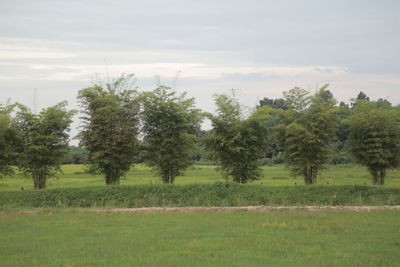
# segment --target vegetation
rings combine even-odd
[[[286,94],[287,101],[289,104],[290,109],[283,113],[284,119],[284,124],[280,126],[281,138],[281,143],[283,148],[285,161],[294,175],[303,176],[305,184],[315,184],[317,181],[317,176],[323,165],[327,163],[330,155],[333,151],[330,145],[335,137],[338,118],[334,100],[330,92],[326,89],[328,85],[324,85],[313,97],[308,97],[308,93],[296,87],[291,94]]]
[[[353,114],[349,121],[349,143],[350,151],[355,158],[356,162],[367,167],[372,177],[372,183],[375,185],[383,185],[385,176],[388,169],[398,168],[400,165],[400,112],[388,105],[381,105],[377,102],[358,101],[353,111]]]
[[[400,261],[399,244],[400,233],[399,228],[400,215],[399,211],[383,211],[363,212],[329,211],[228,212],[166,213],[130,214],[110,214],[82,213],[78,211],[58,210],[35,215],[0,215],[0,252],[1,264],[5,266],[149,266],[265,266],[266,264],[276,266],[395,266]]]
[[[89,164],[91,172],[99,172],[105,176],[105,181],[107,185],[118,184],[121,178],[130,168],[139,152],[138,140],[140,104],[138,93],[134,90],[130,89],[132,81],[132,75],[122,76],[111,84],[107,83],[105,87],[98,85],[81,90],[78,97],[82,106],[84,115],[82,118],[84,122],[83,128],[80,134],[81,145],[88,151],[87,162]]]
[[[146,185],[126,186],[71,188],[50,189],[40,192],[32,190],[0,192],[0,207],[4,209],[42,207],[121,207],[200,206],[238,206],[261,205],[390,205],[400,205],[400,187],[341,186],[283,186],[243,185],[235,183],[225,183],[219,182],[210,184],[166,185]]]
[[[55,175],[60,170],[60,166],[67,150],[69,138],[68,131],[74,111],[66,111],[66,101],[43,110],[39,114],[35,114],[25,107],[19,104],[19,110],[16,115],[15,121],[19,136],[19,150],[17,161],[19,169],[26,174],[30,174],[33,179],[34,189],[41,189],[45,188],[47,178]]]
[[[17,134],[18,136],[17,128],[10,114],[13,111],[14,107],[13,105],[3,105],[5,106],[0,105],[0,179],[4,175],[8,175],[12,174],[13,168],[12,170],[11,165],[15,164],[17,155],[18,139]]]
[[[47,181],[46,186],[47,189],[63,188],[77,188],[97,186],[102,186],[104,183],[104,177],[100,174],[92,175],[87,173],[87,168],[83,165],[71,164],[73,165],[62,165],[61,170],[56,177]],[[320,172],[318,179],[320,185],[330,186],[333,185],[367,185],[370,181],[370,175],[368,171],[364,166],[349,164],[340,164],[338,165],[333,165]],[[207,184],[219,182],[226,182],[219,171],[216,171],[217,166],[207,164],[203,162],[196,162],[196,165],[191,166],[186,170],[184,175],[176,178],[174,183],[179,185],[196,184]],[[262,176],[259,180],[255,180],[248,183],[250,185],[277,186],[296,186],[302,184],[302,179],[298,177],[293,177],[288,169],[282,164],[277,165],[267,165],[261,167]],[[120,185],[139,185],[160,184],[162,182],[149,167],[142,164],[136,164],[120,181]],[[23,187],[24,191],[32,189],[32,181],[17,171],[11,176],[4,176],[0,181],[0,191],[20,191]],[[385,187],[400,187],[400,170],[388,170],[385,180]]]
[[[143,122],[142,132],[144,136],[143,141],[143,156],[146,164],[155,170],[161,178],[163,183],[173,183],[176,176],[182,175],[184,170],[192,164],[197,142],[197,135],[200,130],[200,124],[202,120],[202,115],[199,109],[196,109],[194,99],[186,99],[184,94],[177,96],[176,92],[167,87],[161,86],[152,92],[144,95],[143,100],[142,122]]]
[[[224,177],[229,178],[238,183],[246,183],[249,181],[260,179],[261,173],[258,161],[264,154],[267,141],[267,136],[268,130],[265,124],[257,117],[251,117],[245,120],[241,119],[240,106],[238,102],[233,98],[226,95],[216,95],[215,100],[217,108],[217,116],[209,116],[212,122],[213,128],[210,133],[210,135],[206,140],[207,147],[210,152],[211,158],[220,165],[220,169]]]
[[[265,172],[259,166],[286,163],[294,176],[303,176],[305,184],[314,184],[327,163],[338,164],[356,162],[367,167],[373,177],[372,184],[383,184],[386,171],[400,166],[400,131],[399,106],[394,106],[385,99],[371,100],[363,91],[349,104],[342,102],[338,105],[325,84],[313,97],[307,90],[296,87],[283,93],[283,98],[272,99],[264,98],[249,117],[242,115],[239,101],[226,95],[216,95],[217,115],[207,114],[214,128],[206,131],[200,129],[200,124],[205,113],[195,107],[194,99],[186,98],[185,94],[179,95],[169,88],[161,86],[152,92],[140,93],[133,87],[133,75],[123,75],[111,83],[100,83],[80,91],[78,96],[83,112],[83,124],[79,135],[80,147],[68,146],[68,129],[73,112],[66,111],[64,102],[34,115],[24,106],[17,104],[0,105],[0,176],[8,176],[16,167],[28,174],[33,175],[35,188],[44,188],[47,178],[55,174],[60,163],[87,164],[92,174],[103,174],[107,185],[118,184],[134,164],[145,163],[159,175],[163,183],[173,183],[196,160],[211,160],[206,164],[217,165],[224,177],[238,183],[244,183],[260,180]]]
[[[87,159],[87,152],[85,148],[81,146],[75,146],[71,145],[70,147],[69,145],[68,151],[63,160],[63,164],[85,164]]]

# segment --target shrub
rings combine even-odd
[[[168,185],[113,186],[105,187],[75,188],[52,189],[40,191],[31,190],[0,192],[0,209],[11,208],[56,207],[146,207],[156,206],[160,207],[177,206],[236,206],[259,205],[400,205],[400,188],[384,188],[369,186],[314,186],[310,187],[304,186],[289,186],[269,187],[261,185],[244,185],[233,183],[219,183],[212,184]]]

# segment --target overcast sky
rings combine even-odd
[[[38,88],[38,107],[42,108],[67,99],[71,107],[77,108],[76,97],[78,90],[90,86],[95,75],[103,79],[107,78],[107,61],[110,78],[123,73],[134,73],[137,79],[137,86],[142,90],[150,90],[157,86],[155,75],[159,75],[163,84],[175,86],[177,90],[196,98],[198,106],[208,111],[213,111],[212,94],[224,93],[233,88],[238,89],[238,95],[244,105],[253,106],[263,97],[280,97],[283,91],[298,86],[314,92],[316,87],[328,83],[332,84],[330,89],[338,100],[348,101],[362,90],[372,98],[386,98],[393,103],[400,105],[400,1],[394,0],[334,0],[292,0],[268,1],[248,0],[244,1],[226,0],[178,1],[174,0],[112,1],[0,0],[0,103],[9,100],[22,102],[32,108],[34,88]]]

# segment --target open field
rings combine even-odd
[[[334,166],[329,166],[318,178],[318,184],[343,185],[358,185],[371,184],[369,173],[368,173],[365,167],[352,165],[338,165]],[[83,165],[62,165],[63,174],[59,174],[58,178],[50,178],[47,183],[47,188],[65,188],[84,187],[99,186],[104,185],[104,179],[99,175],[94,176],[86,173]],[[220,173],[215,171],[216,166],[198,165],[194,165],[186,171],[185,176],[177,177],[175,184],[212,183],[226,181],[221,177]],[[261,184],[269,186],[275,186],[303,184],[302,178],[295,178],[291,177],[289,171],[282,165],[277,165],[273,166],[266,166],[262,168],[264,176],[262,180],[252,182],[249,184]],[[152,184],[157,184],[161,183],[160,179],[156,177],[148,168],[142,165],[136,165],[121,181],[121,185]],[[0,191],[20,190],[21,188],[30,189],[33,187],[31,178],[24,177],[20,175],[12,177],[7,177],[0,179]],[[400,186],[400,170],[389,171],[385,180],[385,186]]]
[[[347,211],[323,211],[227,212],[162,213],[133,214],[85,213],[55,210],[51,213],[42,213],[34,215],[0,215],[0,257],[2,266],[194,266],[378,266],[396,266],[400,261],[400,213],[396,211],[353,212]]]

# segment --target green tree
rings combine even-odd
[[[261,173],[257,160],[264,156],[267,139],[267,128],[265,123],[257,116],[253,116],[247,119],[241,119],[240,106],[236,99],[225,95],[215,95],[215,103],[217,107],[217,116],[209,115],[213,126],[211,133],[206,142],[211,158],[220,165],[219,169],[224,177],[229,178],[238,183],[245,183],[261,178]]]
[[[183,171],[192,164],[193,156],[196,147],[197,137],[202,119],[202,114],[199,109],[194,107],[195,103],[193,98],[187,99],[185,94],[179,95],[168,87],[160,86],[152,92],[145,94],[143,98],[142,123],[142,131],[144,135],[143,142],[143,156],[145,163],[158,173],[161,178],[163,183],[173,183],[176,176],[183,175]]]
[[[63,160],[63,164],[85,164],[87,157],[87,152],[83,147],[77,146],[69,146],[68,151],[64,159]]]
[[[331,97],[325,97],[328,95],[326,91],[327,85],[325,85],[311,98],[308,106],[303,105],[299,108],[295,106],[283,114],[283,118],[284,124],[279,127],[282,147],[283,148],[285,161],[288,166],[294,175],[304,176],[305,184],[316,184],[318,172],[322,169],[324,164],[328,161],[330,155],[333,151],[331,144],[335,138],[336,130],[338,119],[338,111],[335,105],[335,100]],[[302,99],[306,93],[299,94],[300,100],[294,99],[293,103],[303,103]]]
[[[350,99],[352,100],[351,105],[352,110],[357,104],[357,102],[362,101],[370,101],[370,99],[364,92],[360,91],[356,98]]]
[[[60,169],[60,165],[67,151],[69,138],[68,132],[74,111],[66,110],[67,102],[61,102],[61,103],[43,110],[38,114],[33,114],[26,106],[19,105],[19,109],[16,115],[16,124],[19,132],[19,136],[21,144],[18,159],[18,167],[26,174],[32,176],[35,190],[45,188],[47,178],[55,175]]]
[[[14,105],[0,105],[0,175],[10,175],[13,169],[12,169],[11,165],[15,164],[15,159],[16,161],[18,143],[17,130],[15,123],[11,115]]]
[[[387,105],[382,106],[379,102],[358,101],[348,122],[350,131],[349,140],[349,147],[351,154],[355,157],[356,162],[367,167],[372,177],[372,183],[375,185],[383,185],[387,169],[399,168],[400,164],[400,111]]]
[[[288,108],[285,99],[281,98],[276,99],[272,99],[265,97],[263,99],[259,101],[259,104],[257,108],[260,108],[264,106],[268,106],[277,109],[282,109],[287,110]]]
[[[133,164],[139,151],[138,138],[140,118],[140,97],[136,90],[129,89],[132,85],[132,75],[123,75],[111,83],[107,83],[104,87],[100,84],[79,91],[78,98],[82,108],[83,118],[82,116],[83,124],[82,129],[79,135],[80,144],[88,153],[86,162],[89,166],[89,172],[103,174],[107,185],[119,184],[120,178],[123,177]]]
[[[341,102],[338,108],[339,121],[338,126],[336,130],[336,136],[335,145],[336,153],[333,154],[330,161],[331,164],[335,164],[350,163],[351,161],[351,157],[349,157],[348,148],[348,144],[349,128],[347,122],[351,115],[351,110],[348,105],[343,102]]]
[[[279,161],[276,157],[280,155],[283,151],[282,150],[279,137],[280,133],[277,129],[283,122],[282,115],[285,111],[281,108],[274,108],[266,105],[261,107],[260,107],[252,114],[251,118],[256,118],[264,123],[268,132],[267,141],[265,148],[265,156],[268,158],[274,158]]]
[[[310,93],[307,91],[299,87],[295,87],[295,88],[283,92],[284,100],[288,108],[293,110],[300,111],[307,109],[310,103],[311,99]],[[326,92],[325,91],[323,97],[327,96],[326,95]]]

